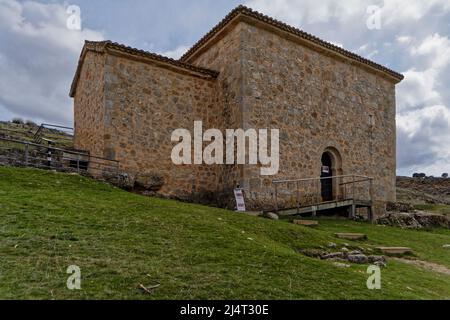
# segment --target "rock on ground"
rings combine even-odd
[[[396,226],[407,229],[424,229],[440,227],[449,228],[450,230],[450,219],[443,215],[434,214],[430,214],[422,212],[418,212],[416,213],[389,213],[377,219],[377,223],[381,225],[385,225]]]

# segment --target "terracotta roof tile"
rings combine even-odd
[[[320,39],[310,34],[282,22],[253,10],[245,6],[241,5],[233,10],[218,24],[202,38],[179,59],[185,62],[199,49],[224,28],[229,23],[236,17],[239,15],[244,15],[253,18],[300,37],[320,46],[351,59],[367,65],[378,70],[386,73],[400,81],[404,79],[403,75],[374,62],[364,58],[358,55]]]

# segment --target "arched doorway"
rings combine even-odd
[[[332,159],[329,153],[327,152],[326,152],[322,154],[321,163],[321,191],[322,201],[329,201],[333,200],[333,182],[331,177],[333,176]]]
[[[322,201],[330,201],[339,199],[343,193],[342,192],[340,185],[341,182],[339,178],[330,178],[343,175],[342,164],[342,160],[341,156],[339,152],[336,148],[332,147],[327,147],[324,151],[321,157],[321,171],[320,178],[328,178],[330,179],[321,179],[321,191]]]

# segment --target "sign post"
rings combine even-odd
[[[236,207],[238,212],[245,212],[246,210],[245,205],[244,194],[243,189],[239,188],[235,188],[237,189],[234,189],[234,193],[236,201]]]

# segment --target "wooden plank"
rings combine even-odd
[[[363,240],[367,239],[367,235],[359,233],[335,233],[335,235],[337,238],[349,240]]]
[[[279,210],[280,211],[280,215],[294,215],[299,214],[310,213],[337,208],[351,206],[353,202],[353,200],[340,200],[338,201],[326,202],[314,205],[301,207],[300,208]]]

